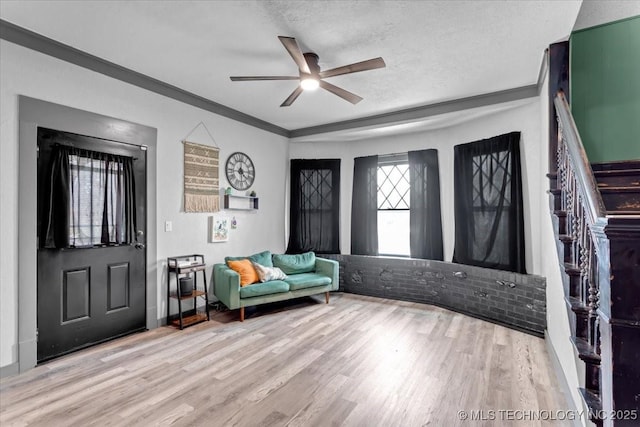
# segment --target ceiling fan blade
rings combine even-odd
[[[279,39],[291,56],[301,72],[308,74],[310,74],[310,70],[308,65],[301,50],[296,41],[293,37],[278,36]]]
[[[299,85],[280,106],[281,107],[287,107],[291,105],[303,91],[303,90]]]
[[[362,100],[363,98],[350,92],[322,80],[320,80],[319,83],[320,87],[344,99],[353,104],[356,104]]]
[[[251,81],[272,80],[299,80],[299,76],[233,76],[229,78],[233,81]]]
[[[380,57],[352,64],[320,72],[319,75],[321,78],[325,78],[340,75],[364,71],[380,68],[384,68],[386,65],[384,61],[381,57]]]

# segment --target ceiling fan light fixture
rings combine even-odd
[[[299,80],[299,84],[279,107],[289,107],[299,96],[304,91],[314,91],[319,87],[355,105],[364,98],[325,81],[325,78],[360,72],[385,67],[385,61],[380,57],[371,59],[327,70],[322,71],[318,63],[319,58],[317,54],[310,52],[303,53],[294,37],[277,36],[297,66],[300,76],[230,76],[231,81],[288,80]]]
[[[301,88],[305,90],[309,90],[311,91],[316,90],[319,86],[319,80],[315,78],[311,77],[307,77],[303,79],[302,79],[300,83]]]

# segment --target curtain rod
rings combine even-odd
[[[408,152],[402,152],[398,153],[393,153],[378,155],[379,158],[388,158],[404,156],[408,156]]]
[[[109,152],[99,151],[85,148],[77,147],[71,143],[71,145],[57,142],[50,144],[54,147],[63,147],[75,150],[79,152],[89,153],[93,153],[101,155],[113,156],[125,158],[130,158],[134,160],[138,160],[138,157],[134,157],[129,155],[111,153]],[[133,145],[132,143],[127,145]],[[138,146],[141,147],[143,146]]]
[[[397,153],[381,155],[378,155],[378,163],[382,165],[389,164],[405,163],[408,162],[408,153],[407,152],[403,153]]]

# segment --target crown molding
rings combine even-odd
[[[13,43],[79,66],[136,86],[173,99],[257,128],[283,136],[289,137],[289,131],[283,128],[215,102],[182,89],[90,54],[6,21],[0,19],[0,38]]]
[[[538,85],[534,84],[517,88],[436,103],[357,119],[298,129],[290,131],[290,138],[302,137],[324,133],[347,130],[356,128],[386,125],[402,122],[413,121],[432,116],[508,102],[534,97],[538,97]]]

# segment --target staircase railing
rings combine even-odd
[[[597,188],[597,183],[589,162],[569,106],[563,92],[561,90],[557,95],[554,101],[556,109],[559,131],[559,145],[564,146],[558,148],[558,172],[564,163],[560,164],[561,156],[570,162],[566,165],[574,171],[576,181],[580,195],[583,199],[588,210],[589,218],[592,222],[599,218],[606,219],[606,209],[602,198]]]
[[[602,410],[601,357],[600,324],[598,311],[601,294],[600,278],[608,276],[609,253],[604,230],[607,224],[607,213],[592,170],[564,94],[560,90],[554,100],[558,125],[557,166],[557,188],[551,192],[556,196],[556,214],[558,218],[558,234],[564,248],[562,258],[566,275],[564,276],[565,298],[568,307],[573,314],[570,318],[572,338],[579,356],[585,364],[584,388],[580,391],[592,413],[592,420],[599,424],[603,421],[593,416]]]

